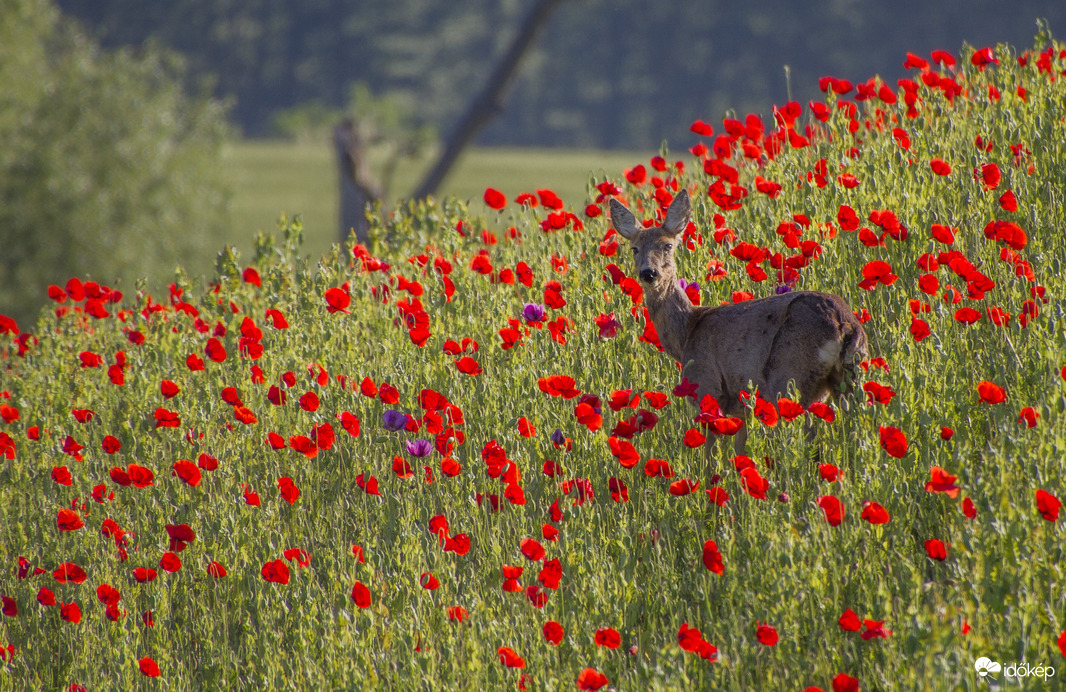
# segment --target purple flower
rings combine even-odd
[[[780,285],[775,288],[775,293],[780,295],[781,294],[789,293],[792,290],[790,286],[786,285]]]
[[[406,426],[409,419],[408,415],[399,411],[393,410],[388,410],[383,413],[383,424],[386,429],[392,431],[397,431],[402,429]]]
[[[406,440],[406,447],[407,451],[412,457],[421,458],[427,456],[432,452],[432,446],[430,442],[424,439],[416,439],[414,440]]]
[[[524,307],[522,314],[527,323],[534,323],[543,321],[545,317],[545,309],[542,305],[530,303],[526,303]]]
[[[557,428],[552,434],[550,438],[554,445],[559,446],[565,443],[565,438],[564,434],[561,429]]]
[[[683,291],[687,291],[689,287],[694,287],[699,292],[699,284],[696,282],[689,282],[685,279],[681,278],[677,280],[680,287]]]

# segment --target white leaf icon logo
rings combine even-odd
[[[981,677],[985,677],[990,673],[997,673],[1001,671],[1002,667],[1000,663],[993,661],[987,657],[981,657],[975,661],[974,666],[977,672]]]

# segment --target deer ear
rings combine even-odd
[[[634,239],[641,229],[633,213],[623,204],[612,198],[610,201],[611,219],[615,229],[625,238],[629,240]]]
[[[663,229],[675,235],[681,234],[685,229],[690,221],[692,216],[690,199],[687,190],[682,189],[676,196],[667,211],[663,225]]]

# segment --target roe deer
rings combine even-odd
[[[643,228],[629,209],[613,198],[610,203],[613,227],[632,244],[637,274],[644,288],[644,301],[665,352],[684,366],[682,374],[697,385],[697,402],[711,394],[725,415],[743,417],[746,410],[738,396],[751,385],[757,387],[762,397],[774,402],[788,393],[789,382],[793,382],[804,408],[851,385],[844,376],[853,376],[857,364],[867,356],[867,336],[859,321],[842,297],[819,292],[798,291],[716,307],[694,307],[677,280],[674,250],[692,215],[688,193],[683,189],[669,205],[662,227]],[[734,437],[735,453],[743,454],[746,440],[746,427],[741,427]],[[707,441],[706,452],[709,461],[713,435]]]

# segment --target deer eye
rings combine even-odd
[[[665,243],[664,249],[667,251],[669,251],[673,249],[673,245],[669,243],[667,243],[666,245]]]

